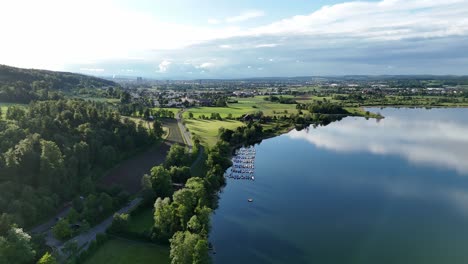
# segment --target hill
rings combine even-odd
[[[62,97],[66,94],[74,93],[78,93],[82,90],[88,89],[87,93],[89,93],[89,89],[116,87],[120,87],[115,82],[91,76],[67,72],[60,72],[44,70],[16,68],[4,65],[0,65],[0,102],[28,103],[33,100],[40,100],[57,99]]]

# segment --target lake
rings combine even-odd
[[[255,181],[227,179],[227,185],[220,194],[219,207],[213,215],[210,239],[216,250],[213,259],[215,263],[317,263],[321,264],[372,263],[451,263],[468,263],[468,109],[387,109],[368,109],[382,114],[386,119],[380,120],[349,117],[326,126],[296,131],[266,140],[256,146]],[[254,199],[252,203],[246,201],[250,198]]]

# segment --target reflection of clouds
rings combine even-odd
[[[383,120],[379,123],[362,119],[348,118],[339,122],[333,123],[328,126],[308,131],[291,131],[288,135],[293,139],[304,139],[318,147],[341,152],[368,152],[381,155],[399,155],[412,162],[435,165],[453,169],[460,173],[468,173],[468,125],[447,121],[407,120],[392,116]]]

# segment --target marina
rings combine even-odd
[[[246,148],[242,148],[235,151],[235,155],[232,160],[233,165],[226,173],[224,177],[237,180],[255,180],[255,159],[256,151],[254,147],[248,147]]]

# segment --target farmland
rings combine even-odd
[[[149,172],[152,167],[164,162],[167,152],[169,149],[169,144],[163,143],[154,147],[147,151],[125,161],[116,167],[110,170],[105,176],[100,179],[100,184],[104,186],[120,185],[127,191],[132,194],[138,192],[141,188],[141,178],[144,174]]]

